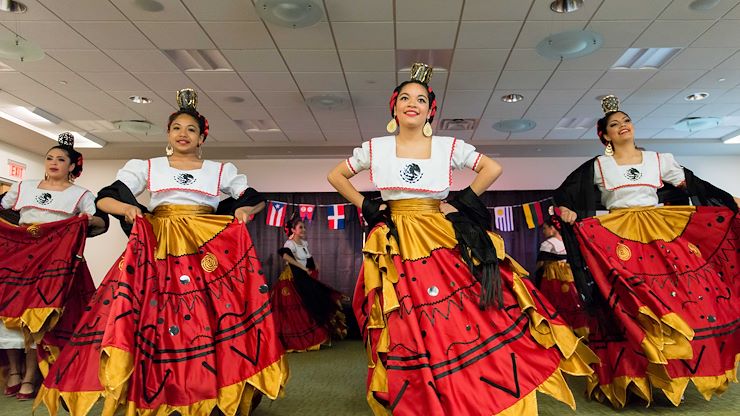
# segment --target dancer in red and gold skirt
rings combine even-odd
[[[542,232],[546,239],[540,246],[537,262],[537,280],[536,285],[557,311],[570,326],[577,335],[587,339],[591,327],[595,324],[594,317],[587,312],[575,284],[570,266],[567,262],[566,250],[559,231],[561,225],[558,217],[553,216],[545,221],[542,227]]]
[[[26,400],[32,397],[38,380],[37,373],[37,350],[43,375],[68,339],[82,311],[81,306],[87,303],[94,290],[94,285],[83,256],[86,238],[104,232],[107,228],[107,215],[95,216],[94,195],[86,189],[73,184],[73,180],[81,175],[83,168],[83,156],[73,148],[75,138],[69,133],[61,133],[58,144],[48,151],[45,160],[45,178],[41,180],[27,180],[14,184],[2,200],[2,208],[19,211],[19,226],[0,219],[0,348],[6,350],[8,357],[8,376],[5,393]],[[23,349],[27,349],[26,358],[22,359]]]
[[[624,407],[629,390],[650,403],[653,387],[660,388],[675,405],[679,405],[686,386],[690,380],[707,400],[727,390],[729,382],[737,382],[737,364],[740,357],[740,304],[734,300],[740,296],[740,219],[734,197],[698,178],[677,163],[671,154],[643,151],[635,147],[633,125],[628,115],[619,110],[617,98],[609,95],[602,103],[606,114],[597,124],[598,135],[606,147],[605,154],[587,162],[569,176],[554,195],[564,221],[575,225],[568,249],[578,288],[592,310],[602,318],[588,340],[601,361],[589,383],[590,394],[599,399],[608,399],[614,407]],[[686,205],[690,197],[703,206],[657,206],[660,195],[670,188],[669,202],[682,194]],[[601,206],[612,211],[606,215],[590,217]]]
[[[116,182],[99,193],[98,206],[128,224],[133,223],[126,249],[110,270],[89,304],[68,345],[51,368],[37,400],[37,405],[43,402],[54,416],[62,399],[72,415],[87,415],[98,399],[104,398],[103,414],[112,415],[120,408],[128,415],[158,415],[176,412],[181,415],[207,415],[218,409],[226,415],[248,415],[262,394],[274,399],[280,394],[288,376],[283,349],[277,338],[266,282],[250,236],[244,224],[251,215],[264,207],[264,202],[232,164],[201,160],[200,153],[208,132],[208,122],[195,109],[196,98],[192,89],[178,92],[179,111],[169,117],[167,157],[129,161],[118,173]],[[219,203],[219,191],[229,195],[233,215],[214,215]],[[133,197],[148,189],[152,197],[147,208],[139,205]]]
[[[363,248],[364,260],[353,301],[356,316],[363,332],[368,358],[367,399],[375,415],[533,415],[537,413],[536,391],[543,392],[574,407],[575,403],[562,373],[585,375],[591,373],[588,363],[596,359],[525,277],[527,273],[505,253],[502,238],[486,231],[490,226],[490,215],[478,197],[501,174],[501,166],[459,139],[432,135],[431,125],[437,106],[434,94],[427,82],[432,70],[424,64],[414,64],[411,80],[397,86],[390,100],[392,120],[387,129],[392,133],[400,125],[398,134],[367,141],[329,174],[329,181],[345,198],[363,209],[363,216],[373,227]],[[448,196],[452,169],[471,168],[478,173],[473,183],[448,204],[439,202]],[[373,201],[362,196],[347,179],[368,168],[371,179],[380,190],[384,201]]]
[[[279,252],[286,264],[271,292],[271,299],[280,339],[287,350],[296,351],[318,350],[322,344],[330,343],[333,336],[340,339],[346,336],[347,331],[344,314],[341,305],[342,294],[318,280],[318,269],[307,245],[305,223],[295,215],[285,225],[289,238]]]

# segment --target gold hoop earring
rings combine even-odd
[[[397,130],[398,126],[395,117],[393,117],[389,122],[386,127],[387,132],[393,134]]]
[[[422,131],[423,135],[427,137],[431,137],[433,134],[432,126],[431,125],[429,121],[427,121],[423,127]]]
[[[612,145],[611,142],[608,142],[607,146],[606,146],[604,151],[604,155],[609,156],[613,156],[614,154],[614,150]]]
[[[197,155],[198,159],[202,159],[202,146],[199,145],[197,149],[198,149],[197,151]]]
[[[171,156],[174,154],[174,150],[172,146],[168,143],[165,149],[166,156]]]

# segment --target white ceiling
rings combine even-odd
[[[175,90],[191,86],[199,92],[199,108],[212,125],[205,155],[212,158],[341,157],[363,140],[384,134],[389,115],[386,102],[394,86],[408,76],[397,71],[411,63],[398,61],[398,49],[451,49],[451,68],[435,73],[431,83],[442,103],[437,118],[479,118],[475,131],[438,132],[471,141],[489,154],[505,156],[589,155],[600,150],[593,128],[555,129],[563,117],[595,120],[601,114],[597,95],[616,93],[636,123],[636,136],[642,146],[682,154],[740,154],[740,145],[723,145],[720,139],[740,129],[740,1],[722,0],[710,11],[692,11],[688,6],[691,0],[585,0],[583,9],[564,15],[549,11],[549,0],[323,0],[324,19],[310,28],[290,29],[261,21],[250,0],[158,0],[165,10],[151,13],[138,7],[140,0],[24,0],[29,12],[20,15],[0,13],[0,35],[17,34],[42,46],[47,57],[37,62],[0,61],[11,68],[0,72],[0,104],[18,104],[51,112],[82,132],[88,131],[109,143],[101,150],[85,150],[91,158],[147,157],[161,153],[167,116],[174,110]],[[560,62],[540,57],[534,48],[547,34],[587,28],[604,35],[604,47],[589,56]],[[608,69],[628,47],[678,47],[682,50],[660,70],[612,70]],[[219,49],[234,71],[183,72],[163,53],[164,49]],[[694,133],[672,130],[671,125],[687,116],[715,116],[723,119],[719,127]],[[535,121],[538,127],[525,133],[505,134],[491,128],[497,120],[525,117]],[[139,135],[113,130],[107,120],[146,119],[156,126],[147,134]],[[14,137],[0,131],[0,139],[38,151],[46,150],[49,140],[31,132],[22,138],[14,128]],[[328,110],[307,106],[307,98],[328,94],[346,99],[346,109]],[[245,133],[235,120],[272,120],[282,131]],[[710,92],[708,100],[690,103],[683,97],[697,91]],[[504,103],[499,98],[515,91],[526,98],[515,104]],[[148,105],[133,104],[128,98],[140,94],[154,100]]]

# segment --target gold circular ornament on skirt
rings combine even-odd
[[[201,262],[201,266],[203,270],[209,273],[213,272],[218,266],[218,261],[216,257],[216,256],[211,253],[207,253],[202,259]]]
[[[566,283],[562,284],[561,285],[561,292],[564,293],[568,293],[570,289],[570,285]]]
[[[701,258],[702,256],[701,252],[697,246],[692,243],[687,243],[687,244],[689,252]]]
[[[631,251],[629,247],[621,243],[617,245],[616,249],[616,253],[619,259],[623,261],[628,261],[631,257]]]
[[[282,295],[284,296],[288,296],[290,295],[290,291],[288,287],[283,287],[281,291]]]
[[[31,237],[36,238],[40,237],[41,235],[41,227],[38,225],[33,224],[35,225],[32,225],[28,226],[26,230]]]
[[[118,268],[120,272],[123,268],[124,264],[124,258],[121,258],[118,264]]]

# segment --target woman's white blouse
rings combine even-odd
[[[84,213],[94,215],[96,211],[95,204],[95,195],[87,189],[74,184],[62,191],[39,189],[40,180],[27,180],[13,184],[2,200],[1,204],[4,209],[11,209],[19,211],[20,215],[19,224],[35,224],[59,221]]]

